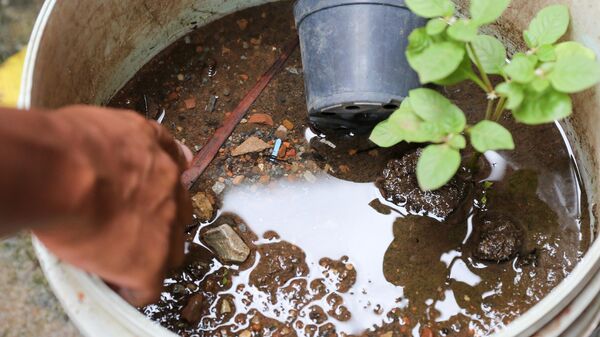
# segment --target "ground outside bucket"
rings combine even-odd
[[[410,90],[420,86],[417,74],[410,67],[405,56],[409,35],[413,29],[424,25],[425,21],[410,12],[402,0],[299,0],[295,3],[294,14],[300,37],[308,109],[311,121],[321,127],[330,128],[370,129],[374,123],[383,119],[396,109]]]

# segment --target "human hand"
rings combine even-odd
[[[69,177],[57,185],[53,197],[62,200],[70,212],[34,229],[34,234],[59,258],[92,273],[96,274],[117,288],[118,292],[133,305],[140,306],[154,301],[160,293],[166,272],[182,263],[184,254],[184,226],[192,221],[192,206],[187,192],[180,182],[180,175],[187,167],[192,153],[184,146],[180,146],[164,128],[156,123],[148,121],[134,112],[86,106],[71,106],[50,113],[55,128],[68,136],[69,142],[64,145],[64,170]]]

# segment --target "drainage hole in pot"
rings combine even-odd
[[[348,110],[352,111],[359,110],[362,108],[356,105],[349,105],[351,106],[346,106],[345,109]]]
[[[383,108],[387,110],[396,110],[398,109],[398,105],[394,104],[386,104],[382,106],[384,107]]]

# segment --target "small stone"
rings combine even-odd
[[[185,76],[183,74],[179,74],[178,73],[177,78],[179,81],[183,81],[185,80]]]
[[[358,151],[356,150],[358,149],[350,149],[348,152],[349,155],[352,156],[356,155]]]
[[[305,171],[303,175],[304,179],[309,182],[312,183],[316,181],[317,180],[313,173],[309,171]]]
[[[227,299],[223,299],[221,304],[220,313],[223,314],[228,314],[232,312],[232,310],[231,305]]]
[[[368,151],[368,155],[372,157],[376,157],[380,154],[379,153],[377,149],[372,150]]]
[[[289,149],[288,149],[285,154],[285,158],[292,158],[296,156],[296,154],[297,154],[295,149],[293,148]]]
[[[246,118],[242,118],[240,121],[240,124],[244,124],[248,123],[248,120]]]
[[[218,195],[222,193],[226,187],[224,183],[220,181],[217,181],[212,187],[213,192]]]
[[[280,139],[286,139],[287,137],[288,130],[285,126],[281,125],[280,125],[275,132],[275,137],[279,138]]]
[[[242,43],[242,45],[243,49],[248,49],[249,47],[249,43],[245,41]]]
[[[184,320],[191,324],[195,324],[199,322],[202,317],[202,309],[204,301],[204,296],[200,293],[191,297],[188,302],[182,310],[181,315]]]
[[[260,38],[251,38],[250,43],[257,46],[260,45],[261,45],[262,41],[262,37],[258,37]]]
[[[223,95],[227,97],[230,96],[231,92],[232,91],[228,88],[224,88],[223,91]]]
[[[179,93],[175,91],[172,91],[172,92],[168,94],[167,99],[167,101],[174,101],[178,99],[179,97]]]
[[[242,331],[239,335],[239,337],[252,337],[252,333],[248,330],[246,330]]]
[[[188,35],[187,34],[184,38],[185,45],[186,44],[191,44],[191,37]]]
[[[231,152],[232,156],[238,156],[243,155],[249,153],[260,152],[270,148],[272,146],[257,137],[253,136],[245,140],[242,144],[237,147]]]
[[[257,113],[250,115],[248,119],[248,123],[253,124],[261,124],[266,125],[273,126],[273,120],[271,116],[267,114],[261,113]]]
[[[393,337],[393,332],[387,332],[383,334],[380,334],[379,337]]]
[[[293,130],[294,128],[294,124],[290,121],[287,119],[285,119],[282,123],[283,126],[288,130]]]
[[[250,77],[246,74],[242,74],[238,76],[240,77],[239,78],[243,81],[247,81],[249,78]]]
[[[277,157],[280,159],[284,159],[286,154],[286,152],[289,146],[289,143],[285,142],[284,141],[280,148],[277,154]]]
[[[196,106],[196,99],[194,97],[190,97],[190,98],[184,100],[185,108],[189,110],[192,109],[194,109]]]
[[[350,172],[350,167],[346,165],[339,165],[339,171],[344,174],[346,174]]]
[[[176,127],[176,132],[180,133],[181,132],[183,131],[183,127],[179,126]]]
[[[241,31],[245,30],[248,26],[248,20],[244,19],[239,19],[241,20],[237,20],[236,22]]]
[[[289,66],[291,67],[286,67],[286,71],[289,73],[296,75],[300,75],[302,72],[301,70],[295,67],[293,67]]]
[[[424,327],[421,331],[421,337],[434,337],[432,330],[428,327]]]
[[[215,211],[213,206],[215,202],[215,200],[213,196],[207,193],[203,192],[197,192],[192,198],[192,203],[194,208],[194,212],[202,222],[207,222],[212,220]]]
[[[232,182],[234,186],[235,184],[236,186],[242,184],[242,183],[245,179],[245,176],[243,175],[239,175],[235,177]]]
[[[181,294],[185,291],[185,287],[180,284],[175,284],[172,289],[172,293],[177,294]]]
[[[202,237],[207,244],[217,255],[223,262],[228,262],[241,263],[247,260],[251,250],[249,248],[235,231],[227,223],[220,226],[209,230],[204,233]]]
[[[196,145],[194,145],[194,148],[195,152],[199,152],[202,148],[202,146]]]
[[[269,184],[270,180],[270,176],[266,175],[262,175],[259,179],[259,183],[264,184],[262,185],[266,185]]]

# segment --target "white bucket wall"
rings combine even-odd
[[[276,0],[127,0],[65,1],[47,0],[34,28],[26,61],[19,107],[41,107],[52,108],[75,103],[103,104],[120,88],[146,63],[160,51],[197,26],[201,26],[235,11]],[[58,261],[37,241],[35,247],[48,280],[71,318],[86,336],[132,336],[176,336],[165,329],[149,321],[96,278]],[[600,283],[600,240],[598,240],[572,274],[541,302],[496,336],[529,336],[539,331],[539,336],[558,336],[567,331],[564,336],[584,336],[592,320],[598,320]],[[591,205],[597,205],[600,147],[600,87],[574,97],[575,115],[562,125],[574,147]],[[600,54],[600,27],[596,23],[600,7],[598,0],[535,0],[513,0],[513,4],[496,27],[507,39],[520,40],[519,32],[540,8],[549,3],[564,3],[570,6],[574,20],[570,34],[572,39],[582,42]],[[465,0],[458,0],[459,5],[465,5]]]

